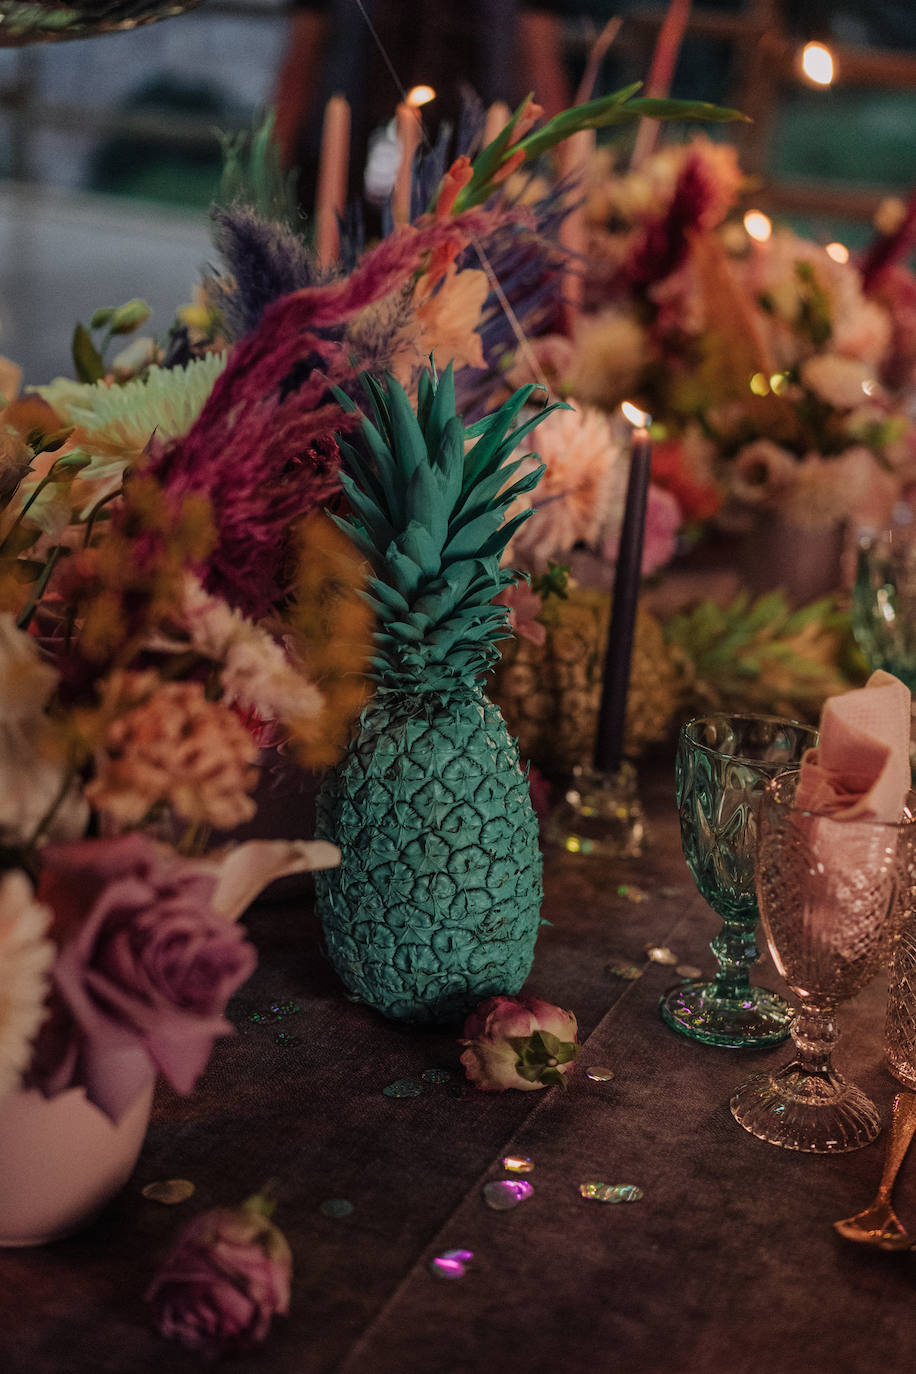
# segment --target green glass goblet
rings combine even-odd
[[[755,884],[756,817],[761,791],[776,775],[799,763],[805,750],[817,743],[817,730],[801,723],[765,715],[721,713],[692,719],[680,731],[676,763],[676,791],[684,857],[700,892],[724,924],[710,946],[719,966],[713,980],[692,980],[674,987],[660,999],[662,1018],[676,1031],[705,1043],[736,1048],[777,1044],[789,1035],[791,1011],[777,994],[750,984],[749,970],[759,957],[756,935],[758,912]]]

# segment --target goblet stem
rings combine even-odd
[[[832,1082],[835,1076],[832,1064],[832,1053],[839,1037],[834,1005],[829,1003],[819,1004],[803,1001],[791,1023],[791,1035],[796,1051],[794,1067],[797,1071]]]
[[[718,969],[715,975],[716,995],[723,1000],[737,1001],[747,996],[750,985],[749,970],[759,959],[759,950],[756,940],[757,909],[755,904],[752,912],[741,916],[724,919],[722,928],[709,945],[718,963]]]

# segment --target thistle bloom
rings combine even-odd
[[[564,1075],[579,1051],[576,1019],[573,1013],[537,998],[523,994],[517,997],[497,996],[483,1001],[467,1019],[461,1044],[466,1047],[461,1057],[468,1079],[477,1087],[486,1091],[501,1091],[509,1088],[530,1091],[558,1083],[565,1085]]]

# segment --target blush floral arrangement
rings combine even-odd
[[[685,523],[701,526],[715,516],[739,528],[777,516],[799,528],[823,527],[855,515],[880,521],[916,475],[916,433],[907,404],[914,385],[916,279],[904,263],[916,237],[916,201],[884,207],[873,243],[856,258],[840,245],[822,246],[760,216],[742,223],[736,212],[746,188],[735,149],[702,137],[664,149],[634,169],[619,168],[606,148],[596,153],[585,180],[586,243],[584,308],[571,338],[541,340],[544,355],[559,362],[560,388],[611,412],[627,396],[646,408],[657,422],[653,477],[676,497]]]

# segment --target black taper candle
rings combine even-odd
[[[637,428],[634,433],[624,515],[617,558],[594,756],[594,766],[598,772],[615,773],[620,769],[623,758],[627,701],[636,612],[640,586],[647,497],[651,466],[652,442],[646,428]]]

